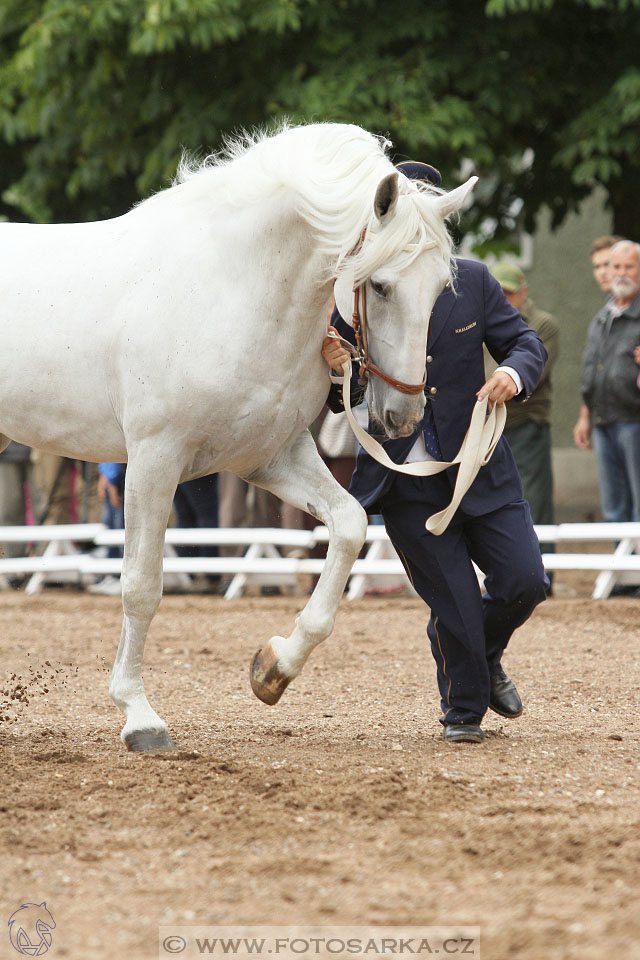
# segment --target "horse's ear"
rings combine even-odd
[[[398,180],[398,174],[394,172],[387,175],[379,184],[375,195],[374,208],[375,213],[378,220],[383,224],[393,213],[397,203],[399,193]]]
[[[440,195],[435,201],[439,214],[443,219],[455,211],[461,208],[470,192],[478,181],[478,177],[473,176],[465,183],[448,193]]]

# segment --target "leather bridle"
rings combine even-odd
[[[366,281],[353,286],[354,304],[352,318],[352,325],[356,340],[356,349],[341,338],[359,364],[359,372],[361,385],[365,383],[369,375],[373,374],[398,391],[410,395],[417,395],[423,391],[426,383],[426,368],[421,384],[408,384],[386,374],[371,360],[368,350],[367,316],[366,303]],[[344,257],[342,263],[350,256],[358,253],[364,242],[367,230],[366,226],[362,231],[358,242]],[[424,249],[435,246],[435,242],[431,241],[423,245]]]
[[[365,380],[369,374],[375,375],[395,389],[405,394],[416,395],[423,391],[426,383],[426,368],[421,384],[408,384],[386,374],[371,360],[368,351],[366,302],[366,286],[364,282],[354,288],[354,307],[352,317],[352,323],[356,340],[356,347],[358,352],[359,372],[361,380]]]

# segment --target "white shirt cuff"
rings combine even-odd
[[[508,373],[514,381],[517,387],[517,396],[523,389],[523,383],[521,378],[518,372],[514,369],[510,367],[505,365],[506,366],[499,366],[495,372],[502,371]]]

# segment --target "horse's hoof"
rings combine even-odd
[[[127,748],[131,752],[160,753],[164,753],[176,750],[176,745],[166,731],[139,730],[130,732],[124,736],[124,742]]]
[[[290,679],[280,672],[277,666],[277,660],[271,647],[270,645],[265,649],[259,649],[252,661],[250,669],[250,680],[252,689],[257,698],[266,704],[273,705],[277,703],[289,683]]]

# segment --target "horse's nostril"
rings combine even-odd
[[[385,425],[387,432],[390,436],[407,436],[414,432],[417,421],[412,418],[408,419],[400,413],[389,410],[385,416]]]
[[[387,411],[386,418],[387,426],[394,430],[399,430],[404,426],[405,421],[401,415],[393,411]]]

